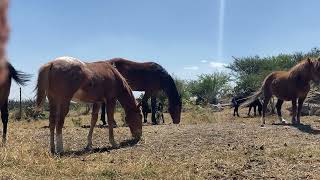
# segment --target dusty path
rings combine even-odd
[[[159,179],[189,179],[236,178],[283,178],[287,179],[298,178],[320,178],[320,129],[320,123],[316,117],[303,118],[303,123],[312,125],[298,127],[269,125],[265,128],[260,128],[258,119],[252,118],[234,119],[229,116],[227,120],[219,120],[210,123],[174,125],[144,126],[144,139],[136,145],[132,146],[122,143],[122,147],[118,149],[112,149],[107,141],[107,130],[97,128],[94,135],[94,145],[95,151],[88,153],[81,151],[85,146],[88,129],[73,126],[71,123],[67,123],[64,132],[66,155],[60,158],[51,157],[48,151],[48,129],[42,127],[48,123],[44,121],[31,123],[10,123],[10,144],[5,148],[0,148],[0,177],[6,178],[19,179],[67,178],[76,177],[80,179],[96,179],[100,178],[121,179],[132,178]],[[115,134],[118,143],[129,139],[129,133],[127,128],[117,128]]]

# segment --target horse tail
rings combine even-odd
[[[39,111],[41,110],[46,97],[47,97],[47,93],[49,85],[49,73],[52,66],[51,62],[42,66],[39,71],[37,83],[36,90],[35,88],[37,96],[36,99],[37,110]]]
[[[240,105],[240,107],[247,107],[252,103],[258,99],[263,93],[264,86],[264,84],[261,88],[252,95],[246,98],[247,100]]]
[[[14,80],[18,85],[25,86],[28,81],[29,83],[31,76],[32,75],[28,74],[24,73],[24,72],[16,70],[8,61],[8,67],[10,78],[14,79]]]

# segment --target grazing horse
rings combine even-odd
[[[53,154],[56,152],[59,154],[63,152],[62,127],[63,129],[64,120],[69,110],[69,105],[71,100],[80,102],[93,103],[93,107],[90,130],[88,136],[88,141],[87,148],[92,149],[92,134],[98,117],[101,102],[106,102],[107,106],[107,112],[109,127],[109,140],[112,145],[115,146],[112,123],[114,119],[114,113],[116,104],[116,100],[118,100],[124,109],[126,115],[125,119],[134,138],[139,140],[142,134],[142,119],[141,112],[137,105],[131,89],[125,80],[117,70],[108,63],[103,61],[90,63],[85,63],[75,58],[69,57],[60,57],[42,66],[39,72],[37,86],[37,110],[40,111],[47,96],[49,100],[50,116],[49,115],[50,138],[50,149]],[[54,139],[55,131],[56,129],[56,150]]]
[[[6,62],[6,66],[5,67],[9,73],[8,72],[7,80],[3,82],[0,86],[0,101],[1,117],[3,125],[3,132],[2,141],[4,145],[6,142],[7,136],[6,138],[7,133],[8,115],[9,117],[8,108],[8,99],[10,92],[11,83],[12,79],[18,84],[24,86],[29,81],[30,77],[30,75],[28,75],[20,71],[17,71],[10,63]]]
[[[156,96],[159,91],[163,90],[168,97],[169,103],[169,112],[172,118],[174,124],[180,123],[182,103],[181,98],[178,92],[177,88],[173,79],[169,74],[163,67],[156,63],[152,62],[147,62],[141,63],[135,62],[120,58],[116,58],[106,61],[110,63],[122,74],[129,84],[133,91],[146,91],[141,103],[146,103],[151,96],[151,100],[152,120],[153,124],[157,124],[156,117]],[[102,113],[101,116],[105,116]]]
[[[262,86],[259,91],[252,96],[248,99],[247,103],[253,102],[261,96],[263,100],[262,117],[262,127],[265,123],[265,115],[268,103],[274,94],[278,99],[276,106],[278,117],[281,123],[287,123],[282,117],[281,110],[282,105],[284,101],[292,101],[292,124],[300,124],[300,120],[301,112],[304,100],[305,100],[310,89],[310,82],[312,81],[319,82],[320,78],[320,59],[312,59],[308,58],[302,61],[293,67],[288,71],[277,71],[272,73],[267,76],[263,82]],[[298,110],[297,107],[297,100],[298,102]]]
[[[247,99],[246,97],[242,96],[236,96],[238,97],[233,97],[231,102],[232,106],[233,108],[234,106],[234,111],[233,116],[234,116],[238,115],[236,116],[240,117],[239,114],[238,110],[241,104],[245,102]],[[249,107],[248,116],[250,116],[251,110],[253,107],[254,109],[254,116],[256,116],[256,111],[257,109],[256,109],[258,106],[258,111],[260,116],[261,116],[262,109],[262,105],[259,99],[256,99],[256,100],[249,104],[247,107]]]

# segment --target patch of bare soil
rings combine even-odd
[[[87,128],[75,127],[68,119],[64,130],[65,154],[61,157],[52,157],[48,151],[49,130],[43,127],[47,125],[48,121],[28,122],[15,122],[10,124],[9,145],[0,148],[0,176],[4,179],[56,179],[64,178],[93,179],[203,179],[244,179],[262,178],[295,179],[300,178],[317,179],[320,175],[320,148],[319,144],[320,122],[317,117],[304,117],[301,121],[305,124],[300,126],[280,125],[270,125],[275,116],[270,116],[267,120],[268,124],[265,128],[261,128],[259,118],[235,118],[231,116],[231,109],[220,113],[211,113],[214,119],[198,117],[209,120],[199,122],[191,112],[183,114],[182,125],[176,125],[168,124],[156,126],[143,126],[143,139],[136,144],[130,140],[129,129],[125,127],[115,128],[116,141],[120,144],[120,148],[112,148],[108,142],[107,128],[96,128],[94,135],[94,150],[90,152],[82,151],[86,144]],[[82,117],[87,122],[89,117]]]

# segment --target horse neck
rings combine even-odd
[[[130,88],[127,87],[127,85],[123,85],[125,86],[122,86],[119,94],[118,95],[118,101],[119,101],[121,105],[124,109],[126,113],[126,114],[132,112],[137,112],[138,110],[138,108],[133,94]]]
[[[180,98],[177,88],[174,82],[174,81],[171,76],[169,76],[167,77],[162,80],[163,82],[162,81],[162,86],[164,91],[168,97],[169,102],[169,106],[173,106],[172,107],[176,105],[181,101]]]
[[[290,71],[289,72],[290,76],[295,80],[293,81],[298,81],[302,82],[303,81],[307,83],[309,83],[312,79],[311,75],[310,74],[308,66],[304,64],[303,64],[299,66],[303,66],[304,67],[299,67],[294,69]]]

